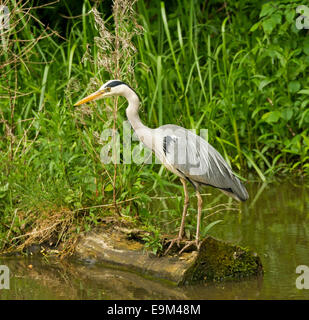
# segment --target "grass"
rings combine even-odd
[[[115,211],[140,220],[152,230],[159,227],[150,211],[152,198],[164,195],[170,197],[182,192],[175,176],[154,164],[149,165],[103,164],[100,160],[100,153],[105,143],[100,137],[104,129],[111,128],[117,129],[122,140],[126,103],[122,99],[110,100],[75,109],[73,105],[78,99],[95,90],[105,81],[111,78],[121,78],[137,90],[142,100],[141,117],[151,128],[170,123],[193,129],[208,129],[209,140],[222,154],[235,170],[248,179],[267,181],[279,175],[308,176],[308,162],[309,84],[308,80],[309,46],[307,31],[295,29],[295,7],[302,2],[279,1],[275,4],[245,1],[216,2],[188,1],[151,2],[147,0],[116,2],[112,10],[109,3],[99,4],[96,10],[88,0],[80,1],[80,12],[76,12],[66,0],[37,7],[32,0],[15,2],[7,0],[5,4],[10,8],[10,30],[1,29],[0,84],[0,250],[21,248],[32,241],[45,241],[48,237],[73,241],[75,236],[96,226],[102,217]],[[176,201],[174,217],[180,217],[182,198]],[[154,239],[148,240],[157,244],[157,230]],[[63,18],[58,13],[72,18]]]

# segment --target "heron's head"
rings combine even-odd
[[[128,93],[134,91],[133,89],[123,82],[119,80],[110,80],[108,81],[102,85],[99,90],[93,93],[88,96],[77,102],[74,106],[78,106],[85,103],[107,97],[116,96],[127,96]]]

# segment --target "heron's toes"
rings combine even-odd
[[[198,251],[200,249],[201,243],[200,241],[196,239],[196,240],[187,241],[185,246],[179,251],[179,255],[187,249],[193,245],[195,245]]]
[[[177,238],[169,240],[166,242],[170,242],[170,243],[168,247],[164,253],[164,255],[168,255],[167,254],[173,246],[176,243],[179,248],[180,242],[182,239],[182,237],[177,237]]]

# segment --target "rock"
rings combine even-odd
[[[178,284],[185,284],[198,282],[202,280],[207,281],[237,280],[250,277],[251,276],[259,276],[263,274],[263,269],[261,261],[257,254],[251,252],[247,249],[208,236],[202,241],[200,249],[196,257],[193,262],[186,271],[183,278]]]
[[[177,254],[185,244],[180,242],[180,248],[175,244],[168,256],[157,256],[145,250],[142,238],[148,233],[146,231],[119,225],[120,224],[108,223],[103,227],[82,236],[77,243],[74,254],[78,259],[95,263],[104,263],[118,266],[122,269],[136,272],[159,279],[163,279],[174,283],[178,285],[190,284],[200,282],[231,280],[247,278],[251,276],[259,276],[263,274],[263,267],[260,259],[256,254],[251,252],[247,249],[214,238],[209,236],[202,240],[200,251],[194,251],[184,252],[180,255]]]

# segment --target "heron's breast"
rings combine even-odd
[[[154,152],[156,156],[159,160],[161,164],[163,164],[166,168],[167,169],[178,176],[182,177],[182,176],[172,163],[167,159],[163,152],[159,151],[154,151]]]

